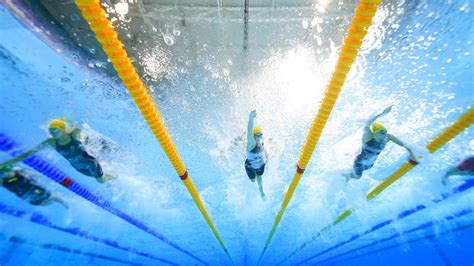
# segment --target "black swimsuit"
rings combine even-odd
[[[265,164],[266,159],[265,157],[264,148],[257,145],[246,155],[250,157],[246,159],[245,164],[245,169],[249,179],[253,179],[258,175],[260,176],[264,174],[265,168],[266,162]]]
[[[388,140],[387,138],[380,142],[373,139],[363,144],[361,152],[354,160],[353,170],[356,175],[360,177],[365,170],[372,168],[378,156],[384,149]]]
[[[63,157],[67,159],[74,168],[85,175],[97,178],[103,177],[103,172],[101,166],[97,160],[92,156],[87,153],[82,144],[82,143],[71,136],[70,142],[64,145],[59,144],[56,139],[56,149]]]
[[[33,205],[39,205],[46,200],[50,198],[51,194],[43,188],[36,185],[31,180],[16,172],[14,176],[9,178],[3,178],[2,181],[3,186],[8,190],[14,193],[19,197],[27,201]]]

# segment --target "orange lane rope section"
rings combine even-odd
[[[221,237],[214,224],[212,219],[205,208],[196,188],[191,179],[167,130],[156,105],[146,86],[140,78],[127,53],[118,37],[118,34],[107,18],[105,12],[101,6],[99,0],[75,0],[76,4],[92,30],[115,69],[149,126],[175,170],[187,189],[201,213],[217,239],[220,245],[228,257],[232,261]]]
[[[365,36],[379,5],[382,0],[362,0],[357,8],[346,38],[340,52],[338,60],[335,69],[327,86],[324,98],[310,129],[297,164],[297,169],[286,193],[280,209],[276,217],[272,228],[265,243],[265,245],[260,255],[259,262],[260,262],[272,239],[285,211],[308,164],[337,99],[352,65],[356,58]]]

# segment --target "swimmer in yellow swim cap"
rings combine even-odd
[[[64,119],[58,118],[51,121],[48,127],[48,130],[52,137],[44,141],[33,149],[11,160],[0,165],[1,166],[6,166],[25,159],[37,152],[49,146],[55,149],[59,153],[78,171],[85,175],[95,178],[98,182],[102,183],[115,177],[108,175],[104,175],[102,168],[98,160],[87,152],[80,138],[81,133],[80,129],[73,127],[68,130],[68,124]]]
[[[33,205],[37,205],[46,206],[51,204],[54,202],[60,203],[62,205],[66,208],[69,207],[66,201],[61,198],[59,192],[53,191],[49,191],[39,185],[30,177],[30,173],[19,167],[10,165],[0,168],[0,186],[15,194],[18,197],[24,200]]]
[[[382,123],[376,121],[378,118],[387,114],[391,111],[392,106],[389,106],[380,113],[369,119],[364,129],[364,134],[362,140],[362,147],[361,151],[354,160],[352,173],[344,174],[347,178],[360,179],[364,171],[372,168],[379,155],[384,149],[387,143],[391,141],[404,148],[409,152],[411,162],[416,164],[418,162],[414,153],[411,149],[400,140],[394,136],[390,134]]]
[[[268,156],[266,151],[264,147],[264,141],[262,128],[254,125],[254,119],[256,118],[257,114],[255,110],[250,112],[249,116],[247,134],[247,158],[245,162],[245,169],[249,179],[253,182],[257,181],[262,198],[265,198],[265,194],[263,190],[262,178],[265,168],[267,161]]]

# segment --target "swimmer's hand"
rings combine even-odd
[[[392,105],[391,105],[387,107],[381,112],[379,116],[385,115],[389,113],[392,109]]]
[[[414,154],[416,153],[410,152],[409,153],[409,160],[411,160],[417,163],[418,164],[422,158],[422,156],[418,155]]]
[[[256,110],[252,110],[249,115],[249,119],[253,119],[256,118],[257,115]]]

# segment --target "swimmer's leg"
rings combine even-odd
[[[348,181],[351,179],[360,179],[364,170],[366,170],[367,167],[364,165],[362,156],[363,155],[359,154],[354,161],[353,166],[353,168],[351,172],[343,174],[343,175],[346,179]]]
[[[257,175],[256,177],[259,188],[259,190],[261,194],[262,198],[266,198],[264,197],[266,196],[263,190],[262,177],[261,175]]]
[[[86,171],[89,173],[84,173],[89,176],[95,177],[98,182],[100,183],[104,183],[109,180],[114,179],[118,178],[117,177],[109,174],[104,174],[101,166],[99,162],[93,157],[87,154],[83,155],[88,159],[88,163],[86,167]]]
[[[247,160],[246,160],[244,165],[245,167],[246,172],[248,177],[251,181],[251,182],[255,182],[256,176],[256,170],[252,168],[249,161]]]
[[[348,182],[351,179],[359,179],[362,177],[357,175],[352,171],[351,172],[342,174],[346,179]]]
[[[69,208],[69,204],[63,199],[61,197],[59,193],[55,191],[53,191],[48,199],[44,200],[41,204],[43,206],[51,205],[51,204],[55,202],[61,204],[63,207],[68,208]]]

